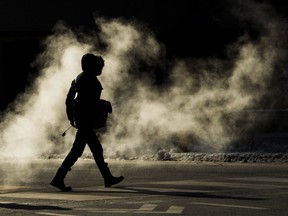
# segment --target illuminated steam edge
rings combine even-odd
[[[175,60],[174,66],[169,70],[171,85],[164,90],[158,89],[149,84],[149,79],[136,79],[130,74],[134,70],[139,70],[136,74],[144,73],[137,66],[141,61],[150,66],[155,65],[165,55],[165,51],[161,44],[157,42],[152,32],[138,24],[118,19],[111,19],[97,18],[96,23],[100,29],[99,38],[108,45],[105,51],[98,49],[98,40],[92,35],[86,35],[86,41],[77,40],[77,33],[72,31],[61,23],[56,26],[56,33],[46,39],[46,51],[38,55],[36,63],[41,66],[40,76],[36,79],[34,85],[16,100],[14,104],[14,110],[7,113],[1,126],[1,153],[7,157],[16,158],[33,158],[46,153],[62,153],[66,153],[73,143],[75,130],[69,131],[64,139],[61,134],[69,125],[65,111],[65,98],[71,82],[81,71],[80,60],[83,54],[89,51],[94,53],[103,55],[105,62],[103,73],[99,78],[104,88],[102,98],[111,101],[113,108],[113,112],[109,119],[107,131],[100,136],[106,156],[115,156],[123,157],[155,152],[162,148],[171,149],[175,148],[168,140],[175,135],[185,137],[191,136],[203,146],[203,151],[211,151],[220,152],[225,150],[229,144],[244,135],[234,126],[236,122],[224,120],[227,114],[240,112],[249,107],[256,101],[262,97],[266,90],[266,84],[273,73],[273,67],[278,53],[282,51],[280,46],[274,45],[280,41],[277,34],[279,26],[273,26],[271,31],[264,24],[260,22],[266,33],[256,42],[251,42],[246,37],[235,43],[231,49],[238,50],[238,55],[236,59],[230,58],[234,66],[227,71],[225,67],[225,62],[219,59],[186,59]],[[217,76],[219,70],[228,75],[224,77]],[[252,123],[246,127],[256,126]],[[270,17],[271,24],[274,17]]]

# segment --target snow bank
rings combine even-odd
[[[159,150],[156,154],[152,155],[144,155],[136,157],[126,157],[114,155],[106,159],[121,160],[131,160],[154,161],[169,161],[190,162],[213,162],[217,163],[222,162],[229,162],[252,163],[284,163],[288,162],[288,153],[270,153],[252,152],[230,153],[181,153],[170,152],[163,149],[164,150]],[[65,154],[52,154],[50,155],[42,155],[40,159],[64,159]],[[82,155],[81,159],[89,160],[93,160],[93,157],[91,153],[86,153]]]

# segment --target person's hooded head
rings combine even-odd
[[[95,55],[91,53],[88,53],[83,55],[81,61],[81,65],[83,72],[92,74],[97,76],[101,75],[103,67],[104,67],[104,61],[102,57],[97,55]]]

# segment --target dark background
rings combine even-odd
[[[70,26],[75,28],[80,27],[84,29],[96,30],[93,17],[95,14],[113,18],[122,17],[129,19],[135,19],[147,25],[156,35],[157,39],[165,44],[167,51],[167,57],[171,56],[185,58],[191,56],[197,56],[201,57],[212,56],[219,56],[223,55],[225,47],[229,42],[234,40],[246,31],[253,32],[253,27],[248,25],[244,26],[231,14],[230,5],[231,1],[227,0],[155,0],[151,1],[135,0],[122,0],[117,1],[107,0],[83,0],[79,1],[63,0],[38,1],[36,0],[0,0],[0,111],[5,110],[8,104],[12,102],[18,94],[24,90],[31,80],[31,77],[37,75],[37,70],[30,65],[40,51],[40,41],[52,32],[53,26],[60,20],[64,21]],[[287,11],[288,5],[287,1],[278,1],[268,0],[259,2],[267,2],[276,9],[280,17],[287,18]]]

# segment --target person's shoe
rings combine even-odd
[[[64,192],[68,192],[72,190],[72,187],[68,186],[70,187],[66,187],[63,181],[59,181],[58,179],[58,181],[54,179],[50,182],[50,186],[51,185],[55,187]]]
[[[105,180],[105,187],[111,187],[111,186],[119,183],[124,180],[124,177],[123,176],[117,177],[112,177],[114,176],[110,177],[106,179]]]

